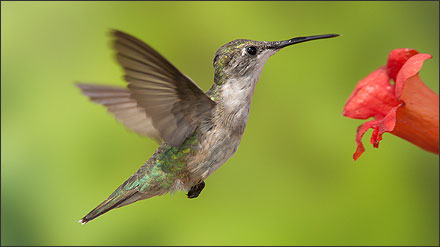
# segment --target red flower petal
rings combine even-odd
[[[370,120],[372,121],[368,121],[359,126],[357,130],[356,137],[357,148],[354,154],[353,155],[353,159],[356,160],[360,157],[360,156],[365,150],[361,140],[366,131],[373,126],[374,123],[376,123],[376,120]]]
[[[401,68],[397,75],[396,84],[396,89],[395,94],[397,99],[400,99],[404,86],[406,80],[411,77],[415,75],[419,72],[422,67],[425,60],[432,58],[433,57],[429,54],[418,54],[409,58],[406,62]]]
[[[401,48],[403,49],[395,49],[393,50],[389,53],[386,68],[387,68],[387,72],[390,78],[392,78],[395,82],[398,73],[407,60],[411,57],[419,53],[417,51],[413,49],[405,48]]]
[[[389,83],[389,79],[386,70],[383,66],[370,74],[359,82],[345,104],[342,115],[350,118],[359,119],[366,119],[372,117],[378,117],[382,118],[394,107],[399,104],[395,97],[394,92],[395,90],[393,85]]]
[[[376,118],[373,120],[368,121],[358,127],[356,137],[357,148],[353,156],[353,160],[357,160],[365,150],[365,149],[361,141],[362,137],[369,128],[373,128],[373,132],[371,137],[370,142],[376,148],[378,149],[379,143],[382,139],[382,135],[386,132],[390,132],[394,129],[396,122],[396,112],[399,107],[401,107],[401,104],[394,107],[389,111],[385,117],[381,118]]]
[[[357,85],[347,101],[342,114],[343,115],[350,118],[361,119],[366,119],[372,117],[376,118],[361,125],[357,130],[356,141],[358,146],[356,151],[353,155],[354,160],[358,159],[365,149],[361,141],[362,137],[369,128],[374,128],[370,141],[377,149],[383,133],[393,131],[396,121],[395,117],[397,108],[401,105],[396,99],[394,94],[395,90],[394,85],[390,84],[388,75],[385,67],[382,66],[360,81]]]

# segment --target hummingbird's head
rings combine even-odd
[[[258,41],[242,39],[237,39],[226,44],[219,48],[216,53],[214,59],[213,64],[215,71],[215,82],[218,84],[222,84],[227,80],[232,78],[236,79],[249,77],[257,80],[260,75],[266,61],[271,56],[284,47],[299,43],[316,39],[329,38],[339,36],[335,34],[325,34],[327,35],[322,35],[303,37],[298,37],[283,41]]]

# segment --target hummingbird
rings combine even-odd
[[[214,75],[214,82],[211,88],[205,93],[187,76],[181,72],[153,48],[142,41],[122,31],[112,30],[113,44],[117,60],[125,72],[124,79],[127,83],[127,88],[111,86],[77,83],[83,94],[89,97],[91,101],[105,106],[110,113],[129,130],[133,130],[138,134],[154,139],[161,144],[146,162],[105,200],[78,222],[84,224],[109,211],[142,200],[180,190],[187,191],[187,198],[197,198],[205,186],[205,180],[232,156],[236,152],[248,121],[251,102],[258,79],[268,58],[283,48],[292,45],[313,40],[337,37],[337,33],[294,38],[282,41],[259,41],[244,39],[239,39],[226,43],[217,50],[213,59]]]

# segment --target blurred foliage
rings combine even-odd
[[[439,2],[1,2],[1,205],[1,245],[399,245],[439,245],[439,157],[390,134],[385,134],[379,150],[368,145],[369,131],[364,139],[367,151],[355,164],[352,159],[356,127],[364,121],[348,119],[341,116],[343,105],[357,82],[385,62],[389,51],[396,48],[409,47],[434,56],[424,64],[421,74],[422,79],[437,93],[439,89]],[[123,30],[147,42],[207,91],[213,80],[212,58],[217,48],[233,39],[280,40],[300,36],[330,33],[344,34],[338,38],[310,42],[287,48],[269,59],[257,85],[248,126],[237,154],[206,181],[207,186],[199,198],[190,200],[181,192],[139,202],[111,212],[83,226],[76,222],[104,199],[127,178],[154,152],[158,144],[128,131],[101,107],[88,101],[72,83],[79,81],[124,85],[121,68],[115,63],[108,33],[113,28]]]

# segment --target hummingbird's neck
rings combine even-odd
[[[223,104],[229,101],[241,101],[250,103],[252,98],[259,75],[257,76],[250,75],[245,77],[235,78],[227,77],[229,78],[215,78],[215,82],[212,86],[206,93],[210,98],[218,104]],[[217,80],[221,81],[221,85],[217,83]]]
[[[217,111],[214,117],[216,121],[220,121],[224,125],[238,130],[242,134],[247,123],[250,109],[251,102],[258,77],[248,76],[247,77],[233,78],[225,79],[221,85],[215,83],[207,93],[210,98],[217,103]]]

